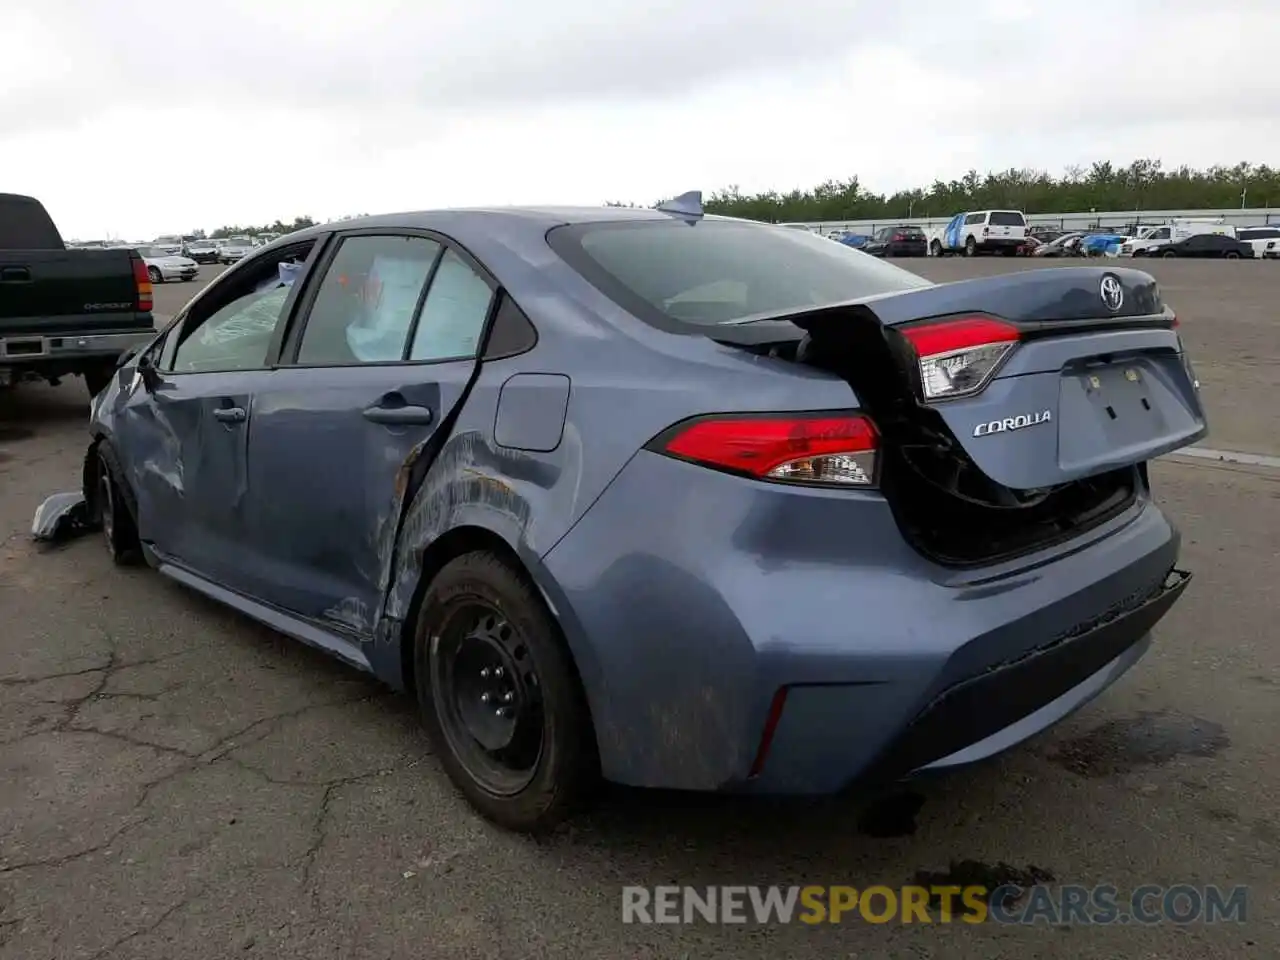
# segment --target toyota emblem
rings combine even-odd
[[[1122,285],[1117,277],[1109,275],[1102,278],[1100,289],[1101,299],[1108,310],[1113,313],[1119,312],[1124,301],[1124,293]]]

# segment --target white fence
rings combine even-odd
[[[1027,220],[1031,225],[1073,231],[1126,226],[1138,223],[1146,225],[1161,224],[1173,219],[1188,218],[1221,218],[1227,223],[1238,227],[1280,223],[1280,208],[1241,208],[1214,210],[1163,210],[1083,212],[1055,214],[1027,214]],[[952,216],[942,217],[862,220],[853,221],[812,222],[805,224],[823,234],[845,232],[868,234],[887,226],[916,226],[927,229],[945,226]]]

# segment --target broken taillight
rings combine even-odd
[[[926,401],[951,399],[973,395],[981,391],[1016,345],[1020,337],[1019,330],[1012,324],[986,316],[974,315],[925,322],[902,328],[901,332],[914,348],[918,361],[922,387]]]
[[[879,442],[878,432],[870,419],[859,414],[730,415],[701,417],[675,425],[650,443],[650,449],[685,461],[757,479],[816,485],[871,487],[876,483],[876,453]]]

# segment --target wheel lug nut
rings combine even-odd
[[[514,699],[514,693],[511,691],[507,691],[501,698],[503,703],[508,704],[512,703]]]
[[[480,694],[480,699],[482,703],[489,703],[491,699],[491,696],[489,692],[484,692]]]
[[[502,707],[497,707],[494,714],[500,718],[504,718],[507,716],[507,712],[506,708]]]
[[[490,677],[491,673],[490,669],[486,667],[480,671],[480,677],[483,679],[487,679]]]
[[[494,668],[493,673],[494,678],[501,678],[504,674],[503,668],[500,666]]]

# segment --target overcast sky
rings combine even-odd
[[[1058,172],[1070,164],[1151,156],[1169,165],[1280,161],[1280,0],[1030,0],[646,0],[408,0],[6,0],[0,66],[0,190],[42,198],[68,238],[144,240],[158,234],[240,223],[474,204],[648,202],[690,189],[788,189],[856,175],[870,190],[889,191],[957,177],[966,170],[1031,166]]]

